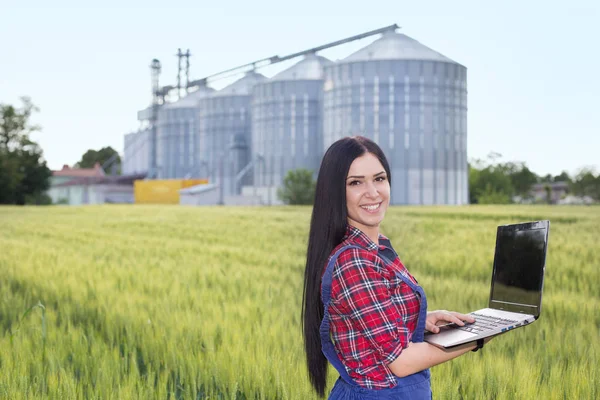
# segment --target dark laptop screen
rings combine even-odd
[[[540,309],[546,253],[548,225],[546,220],[534,223],[502,226],[498,227],[491,292],[490,307],[515,312],[520,312],[539,316]]]

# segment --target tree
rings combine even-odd
[[[552,204],[552,189],[551,187],[548,183],[544,185],[544,189],[546,196],[546,200],[548,204]]]
[[[583,167],[577,174],[574,178],[570,186],[571,191],[576,195],[581,196],[588,196],[596,200],[600,200],[600,174],[596,175],[595,169],[588,167]]]
[[[47,202],[47,198],[42,195],[49,188],[51,172],[43,158],[43,153],[39,145],[31,140],[29,135],[40,128],[30,122],[31,115],[40,110],[31,103],[29,98],[23,97],[22,101],[23,105],[20,109],[10,105],[0,104],[0,204],[19,204]]]
[[[289,170],[284,179],[283,186],[282,188],[278,189],[277,194],[280,200],[287,204],[294,205],[308,205],[313,204],[314,200],[316,184],[314,180],[312,171],[304,169]]]
[[[470,204],[491,204],[502,203],[500,204],[510,203],[514,190],[510,177],[506,172],[506,168],[501,165],[486,165],[481,160],[476,160],[473,165],[469,163],[469,182]]]
[[[540,183],[553,183],[553,176],[550,174],[546,174],[546,175],[540,178]]]
[[[508,163],[504,164],[503,169],[507,172],[514,190],[514,195],[518,195],[522,198],[527,198],[531,197],[531,188],[539,180],[538,176],[534,173],[522,162],[512,163]]]
[[[540,178],[526,166],[525,162],[499,162],[501,154],[493,152],[487,156],[488,162],[479,159],[473,160],[469,163],[469,181],[470,203],[489,204],[502,204],[511,203],[516,195],[524,200],[532,196],[531,190],[533,185],[538,182]]]
[[[93,168],[96,163],[99,163],[102,167],[107,161],[112,160],[112,165],[119,166],[121,162],[120,155],[119,157],[118,152],[109,146],[110,147],[104,147],[97,151],[92,149],[89,150],[84,153],[80,161],[76,165],[76,167],[81,168]],[[120,174],[120,166],[118,169]]]
[[[561,174],[558,175],[553,178],[554,182],[564,182],[571,183],[572,181],[571,177],[569,175],[566,171],[562,171]]]
[[[508,204],[512,202],[511,197],[506,193],[493,187],[488,183],[483,190],[479,192],[477,199],[478,204]]]

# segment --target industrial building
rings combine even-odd
[[[303,168],[317,172],[323,153],[323,102],[324,66],[331,64],[329,60],[310,52],[300,62],[259,84],[255,87],[252,105],[252,148],[256,163],[253,176],[253,184],[258,188],[272,187],[280,184],[288,170]]]
[[[203,99],[215,92],[214,89],[203,86],[175,102],[164,104],[158,112],[156,153],[157,161],[157,178],[162,179],[197,177],[203,174],[200,154],[199,137],[199,105]]]
[[[251,124],[251,108],[253,89],[259,83],[267,79],[266,77],[253,71],[249,71],[243,77],[219,91],[213,93],[202,100],[197,111],[199,115],[199,128],[197,132],[199,139],[199,153],[203,163],[206,168],[205,172],[211,182],[219,182],[226,195],[240,194],[242,185],[252,185],[252,175],[243,176],[236,180],[235,178],[249,162],[251,158],[252,129]]]
[[[393,181],[391,197],[394,204],[468,204],[468,177],[466,153],[466,133],[467,109],[466,68],[403,34],[388,30],[378,40],[338,62],[325,68],[327,83],[324,93],[324,140],[323,145],[325,149],[336,140],[345,136],[361,134],[377,142],[388,158]]]
[[[289,170],[304,168],[317,172],[324,152],[331,143],[344,136],[363,135],[377,142],[388,157],[392,176],[391,204],[468,204],[467,135],[467,68],[404,34],[396,32],[397,25],[387,27],[283,57],[276,56],[226,71],[244,73],[238,80],[220,90],[210,88],[213,76],[190,82],[182,85],[180,79],[175,87],[158,85],[159,63],[153,61],[153,105],[138,113],[141,129],[125,136],[123,173],[146,172],[149,179],[181,178],[207,179],[211,186],[204,189],[186,188],[186,196],[208,196],[203,200],[186,200],[188,204],[277,204],[276,190]],[[320,51],[352,41],[378,35],[370,44],[340,60],[333,62],[319,55]],[[291,59],[299,59],[296,64],[269,78],[257,72],[260,67]],[[184,85],[188,93],[175,101],[168,101],[169,94],[176,90],[178,97]]]

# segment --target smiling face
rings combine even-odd
[[[346,197],[348,216],[348,223],[364,232],[376,243],[378,244],[379,226],[389,205],[390,193],[390,186],[386,172],[383,166],[377,157],[370,153],[366,153],[352,161],[346,180]]]

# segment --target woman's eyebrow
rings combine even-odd
[[[349,176],[348,175],[347,180],[353,178],[358,178],[363,179],[366,177],[364,176]],[[385,171],[382,171],[374,175],[374,177],[377,177],[383,174],[385,174]]]

